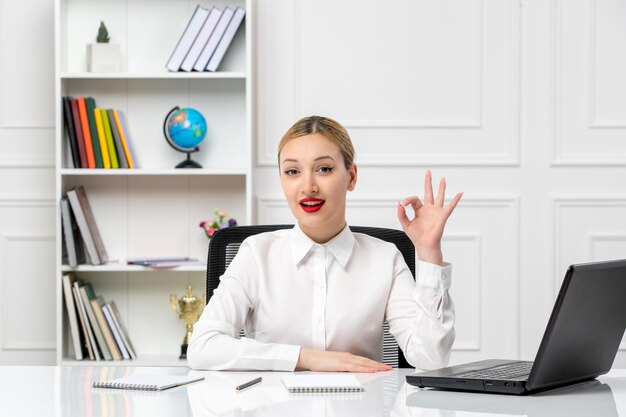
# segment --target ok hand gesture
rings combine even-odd
[[[403,229],[413,243],[417,251],[418,258],[422,261],[442,265],[443,259],[441,248],[441,240],[446,222],[464,193],[457,193],[448,206],[444,207],[444,202],[446,183],[445,178],[441,179],[436,199],[433,194],[431,170],[428,170],[425,177],[424,196],[423,202],[416,196],[407,197],[398,203],[397,215]],[[414,211],[414,217],[409,219],[404,209],[410,204]]]

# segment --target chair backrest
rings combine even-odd
[[[238,226],[221,229],[216,232],[211,239],[209,245],[207,266],[206,297],[207,303],[219,284],[219,279],[223,274],[231,261],[237,253],[242,242],[248,237],[260,233],[290,228],[294,225],[255,225],[253,226]],[[414,278],[415,278],[415,252],[414,245],[404,232],[393,229],[371,227],[349,226],[353,232],[366,234],[395,244],[403,256]],[[388,324],[385,322],[383,326],[383,362],[394,367],[410,367],[394,338],[390,333]]]

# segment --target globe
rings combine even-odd
[[[166,117],[164,123],[164,134],[167,141],[175,150],[182,152],[187,153],[187,159],[176,166],[178,168],[201,168],[201,165],[191,159],[190,153],[199,151],[198,145],[204,140],[207,130],[207,126],[205,118],[199,111],[192,108],[180,108],[177,106],[170,111]]]

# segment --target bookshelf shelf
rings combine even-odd
[[[66,176],[155,176],[244,176],[248,173],[243,169],[230,168],[218,169],[141,169],[79,169],[67,168],[61,170],[61,175]]]
[[[113,263],[114,264],[96,265],[98,266],[88,265],[80,265],[76,267],[72,267],[68,265],[63,265],[61,269],[64,272],[78,272],[76,273],[85,272],[199,272],[206,273],[206,264],[198,265],[181,266],[169,268],[159,268]]]
[[[239,71],[220,71],[218,72],[179,72],[175,73],[169,72],[156,72],[134,73],[91,73],[87,72],[67,73],[61,73],[60,78],[64,80],[104,80],[117,79],[121,80],[134,79],[142,80],[153,79],[157,80],[180,79],[187,79],[191,80],[200,79],[213,79],[217,80],[224,79],[235,79],[246,80],[246,73]]]
[[[100,0],[55,0],[55,91],[56,95],[55,122],[55,198],[58,206],[68,191],[77,186],[84,188],[110,262],[104,264],[69,266],[63,256],[64,242],[60,207],[56,222],[56,314],[57,331],[56,364],[84,366],[186,366],[186,361],[178,359],[185,326],[169,304],[170,294],[185,295],[187,285],[192,285],[195,296],[204,295],[208,241],[199,223],[213,218],[215,209],[223,209],[240,224],[251,224],[252,218],[253,68],[253,19],[252,0],[197,0],[205,8],[243,7],[247,14],[216,72],[166,72],[165,66],[194,10],[189,3],[163,1],[139,3],[133,0],[119,0],[114,7]],[[74,167],[65,125],[62,99],[66,96],[95,98],[97,108],[113,108],[124,113],[138,169],[83,169]],[[137,354],[136,360],[108,361],[75,360],[72,334],[64,299],[62,280],[67,273],[92,284],[94,291],[106,301],[114,301]],[[203,169],[174,169],[186,156],[168,146],[163,136],[163,120],[174,106],[195,108],[203,114],[207,123],[207,135],[191,158],[202,165]],[[114,73],[93,73],[86,70],[86,45],[92,42],[101,20],[106,22],[112,42],[120,44],[122,71]],[[161,268],[125,264],[126,259],[142,257],[182,257],[199,259],[201,264]]]

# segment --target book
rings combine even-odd
[[[184,60],[201,29],[209,14],[209,10],[199,5],[197,5],[195,10],[168,61],[165,67],[170,71],[175,72],[179,70]]]
[[[78,279],[73,283],[72,287],[74,299],[78,310],[78,316],[80,320],[85,343],[90,359],[98,361],[101,360],[91,326],[88,320],[87,313],[79,291],[80,287],[85,283]]]
[[[88,164],[88,168],[94,168],[96,167],[92,140],[88,120],[86,105],[84,97],[78,97],[77,102],[79,113],[80,120],[85,147],[85,150]]]
[[[85,101],[88,123],[93,147],[95,162],[95,168],[103,168],[103,164],[101,148],[96,125],[94,111],[96,107],[95,100],[91,97],[86,97]]]
[[[79,292],[86,311],[88,320],[91,326],[98,347],[104,360],[112,360],[113,358],[109,350],[101,328],[96,317],[91,300],[95,298],[95,294],[92,286],[90,283],[86,283],[79,287]]]
[[[199,381],[205,378],[201,376],[162,375],[130,375],[110,380],[96,381],[93,382],[93,388],[123,389],[136,390],[159,391]]]
[[[201,261],[196,258],[182,257],[163,257],[161,258],[131,258],[127,259],[127,264],[131,265],[135,265],[157,267],[168,267],[188,265],[204,265],[205,261]]]
[[[215,7],[211,9],[208,17],[204,23],[200,31],[183,62],[180,69],[187,72],[192,71],[195,64],[203,50],[215,28],[222,14],[221,10]]]
[[[63,103],[64,123],[66,128],[73,166],[75,168],[80,168],[80,157],[78,151],[76,139],[76,135],[74,129],[74,124],[72,118],[72,112],[70,100],[70,97],[67,96],[62,99]]]
[[[120,168],[129,168],[129,166],[121,139],[115,120],[114,113],[114,109],[107,109],[107,113],[111,131],[114,140],[117,157]]]
[[[75,168],[88,168],[87,157],[85,151],[84,138],[83,140],[82,128],[80,123],[80,119],[77,100],[72,98],[70,100],[70,104],[72,112],[72,118],[74,126],[74,131],[76,136],[76,140],[80,161],[80,165]]]
[[[123,359],[131,359],[129,352],[126,347],[122,338],[121,333],[116,323],[113,318],[112,313],[108,304],[103,302],[100,306],[103,314],[106,320],[120,352]]]
[[[99,108],[94,108],[94,117],[96,125],[96,129],[102,154],[103,169],[104,168],[106,169],[111,168],[111,165],[108,148],[107,141],[104,129],[101,112]]]
[[[111,168],[119,168],[119,164],[115,147],[114,140],[112,135],[110,122],[108,116],[107,109],[100,109],[106,141],[110,159]]]
[[[69,201],[84,242],[85,242],[89,256],[93,265],[105,264],[108,260],[108,255],[105,248],[85,191],[81,185],[77,187],[67,191],[67,197]]]
[[[90,300],[92,307],[95,316],[103,336],[108,349],[111,355],[113,360],[121,360],[123,357],[115,339],[112,331],[104,314],[102,307],[104,302],[101,296],[96,296]]]
[[[137,358],[134,347],[131,342],[130,338],[121,318],[121,316],[114,301],[109,301],[105,304],[111,314],[116,326],[119,331],[125,346],[132,360]]]
[[[83,359],[83,352],[80,334],[77,312],[77,308],[75,304],[72,289],[72,284],[77,280],[73,273],[63,275],[62,279],[63,293],[66,309],[67,311],[75,357],[78,361]]]
[[[306,374],[304,375],[286,375],[282,377],[283,384],[290,393],[335,393],[358,392],[364,391],[363,385],[358,381],[354,375],[341,375],[333,374],[329,375],[313,374]]]
[[[121,127],[124,137],[126,140],[130,156],[133,162],[134,168],[138,168],[139,167],[135,152],[134,151],[130,134],[126,120],[122,111],[116,111],[119,117]]]
[[[123,150],[124,155],[128,165],[128,168],[133,169],[135,166],[131,155],[129,146],[122,127],[117,109],[112,111],[115,122],[116,130],[119,135]]]
[[[217,24],[196,62],[193,69],[200,72],[205,71],[211,57],[215,51],[234,14],[234,10],[228,7],[226,7],[223,11]]]
[[[80,240],[80,233],[77,225],[69,205],[68,199],[64,197],[61,201],[61,207],[62,223],[63,237],[68,256],[68,264],[73,267],[77,267],[79,263],[85,262],[82,246],[82,242]]]
[[[207,71],[213,72],[217,70],[224,56],[243,20],[245,16],[245,8],[237,7],[232,18],[227,27],[215,51],[211,57],[206,68]]]

